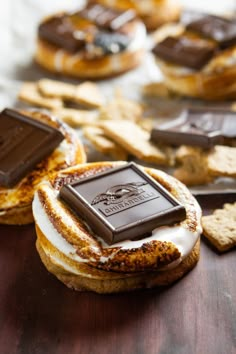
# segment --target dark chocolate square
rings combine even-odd
[[[17,183],[30,171],[34,168],[36,164],[51,153],[59,144],[64,138],[61,132],[56,129],[24,115],[16,111],[9,109],[4,109],[0,114],[0,186],[11,187]]]
[[[200,39],[192,39],[182,36],[184,37],[168,37],[154,47],[153,52],[156,56],[169,62],[188,67],[194,69],[201,69],[212,57],[215,51],[215,46],[208,41]]]
[[[236,115],[234,112],[230,111],[214,109],[200,108],[184,110],[178,118],[166,123],[162,124],[159,126],[154,127],[151,133],[151,140],[155,142],[176,145],[188,145],[197,146],[205,148],[209,148],[217,144],[224,144],[224,138],[232,138],[236,137]]]
[[[121,167],[111,169],[106,172],[87,178],[73,184],[64,185],[60,192],[60,197],[77,213],[87,222],[97,235],[106,240],[109,245],[125,239],[131,239],[139,237],[148,233],[157,227],[171,224],[185,219],[186,215],[185,208],[178,203],[171,195],[171,194],[133,163],[129,163]]]
[[[226,48],[232,45],[236,45],[236,21],[234,20],[227,19],[217,16],[204,14],[199,18],[193,21],[186,26],[186,29],[200,34],[201,35],[212,39],[219,43],[221,48]]]
[[[70,52],[75,52],[83,48],[86,43],[85,38],[79,37],[76,34],[76,29],[70,21],[68,16],[59,16],[57,17],[53,17],[42,23],[39,27],[38,33],[39,37],[53,44]]]
[[[125,11],[121,11],[99,4],[91,4],[88,6],[80,12],[77,14],[89,20],[97,25],[98,27],[110,30],[111,31],[116,31],[123,27],[125,24],[131,21],[136,17],[136,12],[130,9],[129,9]]]

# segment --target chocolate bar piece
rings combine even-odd
[[[16,111],[9,109],[4,109],[0,114],[0,185],[6,187],[12,187],[17,183],[30,171],[34,168],[37,163],[41,161],[55,149],[64,138],[60,131],[56,129],[24,115]]]
[[[70,21],[67,16],[61,16],[57,17],[53,17],[42,23],[39,27],[38,34],[40,38],[49,42],[53,44],[70,52],[75,52],[81,49],[85,46],[86,41],[84,36],[78,36],[76,29]]]
[[[126,24],[131,21],[136,17],[136,13],[132,10],[120,11],[114,9],[98,4],[91,4],[84,9],[78,13],[78,15],[83,17],[94,23],[99,27],[113,31],[117,31]]]
[[[203,36],[210,38],[216,41],[222,49],[223,49],[236,44],[236,21],[231,20],[212,15],[202,15],[200,19],[195,20],[187,25],[186,28],[187,30],[192,31],[198,33]]]
[[[157,44],[153,50],[153,52],[156,56],[169,62],[184,66],[194,69],[200,69],[210,60],[214,53],[215,49],[214,45],[207,41],[199,39],[197,40],[192,40],[186,37],[168,37],[161,42]]]
[[[164,188],[140,169],[133,162],[120,167],[111,169],[105,172],[84,179],[70,185],[64,185],[60,192],[60,197],[77,213],[88,223],[97,235],[101,237],[109,244],[116,243],[125,239],[134,239],[151,232],[157,227],[171,224],[186,219],[186,213],[185,208],[178,203]]]
[[[151,140],[155,142],[176,145],[188,145],[197,146],[205,148],[209,148],[217,144],[224,144],[224,138],[236,138],[236,114],[231,111],[212,109],[199,109],[191,109],[187,111],[183,111],[178,118],[154,128],[151,133]]]

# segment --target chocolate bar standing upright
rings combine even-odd
[[[193,108],[195,109],[184,110],[177,119],[172,120],[169,122],[153,127],[151,134],[151,140],[158,143],[163,143],[175,145],[189,145],[198,146],[204,148],[209,148],[217,144],[223,145],[226,138],[236,138],[236,115],[234,112],[225,110],[201,108]]]
[[[41,161],[53,151],[60,143],[64,138],[63,134],[58,130],[39,121],[32,119],[25,115],[17,111],[9,109],[4,109],[0,114],[0,186],[11,187],[17,183]]]
[[[85,178],[72,184],[64,185],[60,191],[60,197],[79,215],[84,219],[97,235],[104,239],[109,244],[116,243],[125,239],[135,239],[151,232],[157,227],[171,224],[186,219],[186,212],[184,207],[177,202],[168,191],[133,163],[129,163],[121,167],[111,169],[106,172],[100,173],[92,177]]]

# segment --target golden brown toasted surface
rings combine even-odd
[[[33,171],[29,172],[18,184],[11,188],[0,187],[0,211],[4,219],[4,213],[15,208],[21,208],[31,204],[35,190],[39,183],[44,180],[50,178],[50,175],[55,172],[78,163],[81,163],[85,161],[85,154],[82,145],[74,131],[64,124],[60,123],[57,119],[48,115],[38,111],[23,111],[23,113],[34,119],[39,120],[56,128],[59,129],[65,138],[57,148],[53,152],[53,153],[46,158],[35,167]]]
[[[181,254],[175,245],[171,242],[152,240],[149,242],[145,242],[138,248],[125,249],[120,246],[104,247],[102,243],[78,216],[61,201],[58,197],[58,191],[64,183],[70,183],[123,164],[125,162],[99,162],[72,167],[57,174],[52,181],[52,185],[42,183],[38,190],[37,194],[41,206],[46,214],[48,219],[58,233],[75,249],[78,256],[90,265],[102,270],[124,272],[137,272],[160,268],[180,259]],[[180,223],[182,227],[191,232],[199,232],[199,219],[198,206],[195,200],[187,189],[180,182],[160,171],[153,169],[145,168],[146,172],[159,182],[174,196],[185,206],[187,215],[186,219]],[[37,215],[35,215],[35,220],[37,225]]]
[[[199,259],[200,251],[200,240],[198,240],[193,250],[177,267],[163,271],[158,271],[134,273],[120,273],[105,271],[103,271],[82,263],[76,264],[76,266],[70,264],[69,268],[65,266],[56,253],[47,244],[47,239],[42,233],[40,229],[36,227],[36,230],[38,238],[36,244],[37,249],[41,259],[48,271],[52,273],[67,286],[78,291],[94,291],[98,293],[112,293],[128,291],[143,288],[151,288],[159,286],[169,285],[181,278],[195,266]]]
[[[140,65],[143,59],[145,51],[144,48],[134,51],[125,51],[109,56],[87,60],[79,57],[75,54],[68,53],[59,48],[59,49],[43,40],[37,38],[37,44],[35,57],[35,61],[41,66],[48,71],[81,79],[86,79],[90,80],[97,79],[103,79],[122,74]]]

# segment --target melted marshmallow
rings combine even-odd
[[[33,213],[36,223],[39,227],[42,232],[47,238],[47,239],[52,245],[69,258],[75,260],[73,261],[82,262],[87,262],[76,254],[76,249],[63,238],[58,232],[50,221],[47,215],[42,206],[37,193],[35,193],[35,196],[32,205],[32,209]]]
[[[60,49],[56,51],[54,62],[54,66],[56,70],[56,71],[61,72],[63,68],[63,57],[65,53],[63,49]]]
[[[98,238],[104,248],[114,248],[119,247],[125,250],[129,249],[140,248],[145,243],[152,241],[163,241],[172,242],[178,249],[181,254],[180,260],[169,265],[168,269],[176,266],[186,257],[190,254],[198,239],[201,233],[201,227],[199,226],[196,232],[192,232],[183,227],[184,226],[167,226],[154,229],[152,235],[143,239],[131,241],[132,240],[125,240],[114,245],[108,245],[105,241]],[[55,228],[48,217],[42,206],[37,194],[36,192],[33,203],[33,213],[36,223],[49,242],[62,253],[72,260],[80,262],[90,262],[88,260],[83,259],[76,254],[76,251],[73,246],[69,244]],[[200,226],[200,221],[201,211],[199,206],[197,204],[196,208],[198,221]],[[109,260],[109,257],[101,257],[100,261],[105,262]]]

